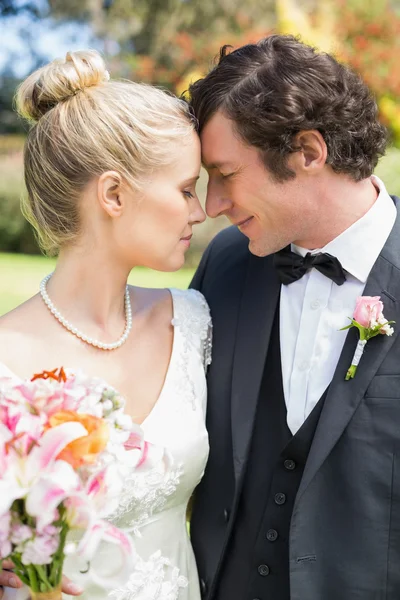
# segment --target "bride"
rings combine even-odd
[[[59,256],[55,270],[41,282],[39,293],[0,319],[0,375],[25,380],[35,373],[61,366],[84,371],[87,375],[100,377],[124,396],[128,413],[142,426],[147,441],[165,448],[173,460],[166,471],[129,476],[114,521],[132,535],[140,560],[126,587],[109,592],[89,583],[80,598],[124,600],[199,600],[200,594],[196,566],[186,527],[185,517],[188,500],[202,476],[208,454],[208,440],[205,425],[206,393],[205,370],[211,358],[211,323],[208,307],[202,295],[195,291],[147,289],[126,285],[131,268],[142,266],[161,271],[176,271],[183,265],[194,225],[206,219],[195,190],[200,168],[200,145],[192,117],[185,103],[156,88],[136,83],[111,81],[102,59],[95,51],[70,52],[64,60],[56,60],[29,76],[17,92],[17,110],[32,123],[23,153],[28,197],[24,211],[36,230],[40,244],[48,254]],[[79,566],[73,564],[66,567],[68,577],[75,582]],[[67,593],[75,595],[79,590],[70,587]],[[11,597],[10,588],[5,588],[4,597]]]

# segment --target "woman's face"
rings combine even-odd
[[[179,147],[171,147],[171,156],[176,157],[170,165],[158,169],[147,178],[140,193],[125,194],[124,209],[114,228],[113,242],[117,247],[118,256],[131,268],[138,265],[161,271],[175,271],[183,266],[186,252],[189,248],[193,225],[204,221],[206,217],[196,194],[196,183],[199,176],[201,161],[200,140],[194,131],[192,137]]]

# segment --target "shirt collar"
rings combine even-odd
[[[378,198],[367,213],[323,248],[318,250],[313,250],[312,254],[319,252],[325,252],[337,257],[343,268],[361,282],[365,283],[373,266],[377,259],[393,227],[397,213],[395,205],[388,193],[383,182],[377,176],[372,176],[373,183],[379,190]],[[292,251],[304,256],[310,251],[292,244]]]

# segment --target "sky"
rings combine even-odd
[[[33,40],[35,51],[46,60],[51,60],[58,57],[62,57],[66,52],[86,48],[98,47],[98,43],[93,37],[89,26],[84,24],[77,25],[73,23],[61,25],[55,24],[50,20],[45,19],[39,20],[33,20],[28,14],[23,14],[13,17],[1,18],[0,23],[0,72],[9,67],[17,77],[23,77],[30,71],[34,65],[29,43],[27,43],[20,32],[27,28],[33,33]]]

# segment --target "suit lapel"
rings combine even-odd
[[[264,369],[271,331],[280,291],[280,283],[272,263],[272,257],[260,258],[251,255],[239,313],[233,364],[231,412],[234,467],[236,481],[238,481],[246,458],[253,427],[259,392]]]
[[[296,499],[297,502],[341,436],[365,394],[368,387],[400,331],[400,217],[398,216],[391,233],[369,276],[363,295],[368,296],[380,296],[384,304],[384,315],[386,319],[396,321],[393,336],[377,336],[368,342],[358,368],[354,379],[345,382],[345,375],[353,357],[359,336],[355,328],[349,330],[344,347],[327,395],[316,432]]]

